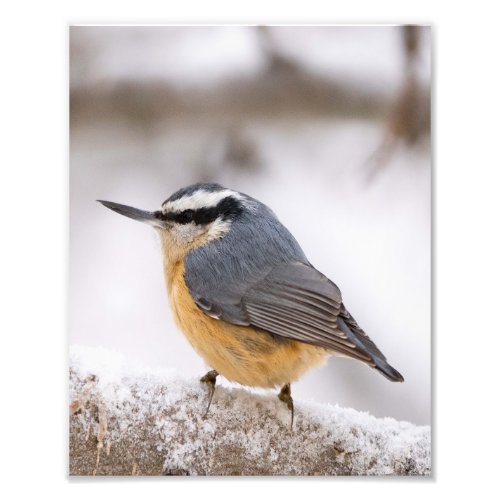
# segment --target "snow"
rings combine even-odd
[[[388,418],[375,418],[369,414],[352,409],[295,400],[295,425],[290,429],[290,413],[274,393],[258,394],[244,388],[217,387],[208,416],[204,418],[207,402],[207,388],[197,379],[186,379],[173,370],[152,370],[128,364],[124,356],[114,351],[77,346],[70,348],[70,398],[73,409],[80,408],[71,415],[70,444],[70,473],[75,475],[90,474],[141,474],[246,475],[430,475],[430,428]]]

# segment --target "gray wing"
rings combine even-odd
[[[346,311],[343,305],[340,291],[336,285],[310,265],[298,262],[278,265],[262,280],[246,292],[241,301],[243,308],[247,314],[251,325],[258,327],[277,335],[333,350],[340,354],[374,365],[371,353],[363,341],[363,337],[369,340],[361,329],[357,334],[347,326],[342,316]]]
[[[210,316],[236,324],[253,326],[283,338],[291,339],[333,350],[339,354],[360,360],[375,367],[373,356],[384,358],[382,354],[360,328],[342,304],[341,294],[337,286],[317,270],[308,264],[300,262],[278,264],[264,277],[247,289],[236,300],[233,295],[232,300],[214,302],[208,297],[195,296],[195,301],[202,310]]]

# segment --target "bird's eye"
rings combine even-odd
[[[192,221],[194,216],[194,211],[189,209],[184,211],[180,214],[181,216],[180,218],[182,223],[188,223]]]

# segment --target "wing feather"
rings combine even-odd
[[[263,279],[247,291],[242,298],[242,304],[251,324],[275,334],[333,350],[340,354],[371,363],[371,356],[355,342],[338,326],[337,319],[342,306],[341,294],[337,286],[311,266],[303,263],[296,262],[282,264],[276,267]]]
[[[286,262],[275,266],[262,278],[243,292],[240,297],[234,297],[230,303],[220,299],[216,302],[205,296],[194,295],[195,302],[207,315],[233,323],[243,325],[251,325],[280,337],[296,340],[332,350],[341,355],[353,358],[375,366],[372,355],[383,356],[375,345],[357,324],[344,307],[340,291],[337,286],[309,264],[300,262]]]

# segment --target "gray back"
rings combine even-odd
[[[309,263],[298,243],[288,230],[282,225],[271,210],[264,204],[250,197],[246,197],[250,206],[240,217],[232,222],[231,230],[222,238],[191,251],[185,258],[185,280],[194,300],[208,313],[237,324],[250,324],[246,314],[241,305],[241,300],[246,291],[266,276],[276,265],[287,262],[296,262]]]

